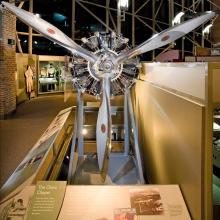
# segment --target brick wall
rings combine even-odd
[[[0,11],[0,13],[2,13],[0,17],[1,18],[0,23],[1,32],[0,41],[0,118],[4,118],[11,113],[16,109],[16,85],[15,81],[16,63],[16,52],[15,45],[9,45],[8,43],[8,39],[12,39],[15,40],[16,22],[16,17],[11,14],[5,10],[1,11],[3,12]]]

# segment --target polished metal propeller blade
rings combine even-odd
[[[50,40],[66,48],[72,52],[76,54],[93,63],[97,60],[97,57],[93,54],[88,51],[77,44],[70,38],[57,28],[51,24],[44,20],[38,17],[31,13],[17,7],[9,3],[3,1],[3,2],[0,3],[11,12],[14,14],[22,21],[26,24],[30,26],[35,30],[43,35]]]
[[[173,27],[167,29],[159,33],[154,35],[149,39],[144,42],[138,46],[132,49],[118,55],[114,61],[114,63],[122,63],[126,60],[143,53],[156,49],[172,42],[185,35],[199,26],[204,23],[213,18],[216,14],[217,13],[210,11],[208,11],[201,14],[201,15],[187,21],[183,22],[183,23]]]
[[[111,147],[111,120],[110,99],[110,79],[108,76],[104,76],[102,80],[102,101],[101,105],[99,109],[97,122],[96,131],[97,148],[98,162],[99,168],[100,170],[105,172],[105,176],[106,175],[108,167],[109,153],[110,155]]]

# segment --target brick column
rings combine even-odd
[[[10,39],[15,41],[16,25],[16,17],[11,14],[5,10],[1,11],[3,12],[0,11],[0,118],[2,119],[16,110],[16,83],[15,79],[16,67],[16,50],[15,45],[10,45]]]

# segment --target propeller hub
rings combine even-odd
[[[102,49],[98,51],[95,54],[99,56],[98,60],[93,64],[93,63],[88,62],[88,68],[90,75],[96,79],[96,80],[100,80],[102,78],[107,75],[113,80],[120,76],[121,72],[122,74],[123,64],[113,64],[112,60],[117,56],[117,53],[111,50],[106,49]]]
[[[88,38],[82,38],[82,47],[90,50],[97,58],[95,62],[91,61],[87,62],[86,60],[78,59],[73,60],[72,71],[73,79],[73,83],[76,88],[80,90],[96,96],[101,94],[103,90],[101,81],[102,82],[104,78],[108,78],[110,81],[110,93],[114,96],[123,94],[126,89],[131,87],[135,83],[135,79],[138,74],[138,70],[136,66],[139,60],[135,58],[126,60],[122,63],[118,64],[117,59],[120,55],[118,55],[129,49],[128,43],[128,39],[120,35],[116,35],[113,33],[95,33],[94,35]]]
[[[111,71],[112,67],[111,63],[109,62],[105,62],[103,66],[104,71],[108,72]]]

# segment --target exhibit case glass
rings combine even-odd
[[[64,90],[64,85],[65,73],[67,70],[66,68],[67,60],[65,57],[55,56],[39,56],[38,69],[38,94],[50,93],[63,92]]]

